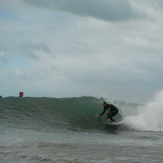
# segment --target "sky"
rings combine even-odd
[[[163,89],[163,27],[163,0],[95,0],[32,0],[0,0],[0,93],[1,97],[18,96],[19,92],[23,91],[25,97],[56,97],[54,98],[87,96],[104,97],[109,99],[139,103],[145,103],[151,100],[156,93]]]

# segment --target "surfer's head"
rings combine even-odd
[[[104,101],[102,103],[103,106],[106,106],[107,103]]]
[[[23,97],[24,93],[23,92],[19,92],[19,97]]]

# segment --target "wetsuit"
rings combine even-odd
[[[114,116],[118,114],[118,110],[114,105],[110,104],[106,104],[106,106],[104,106],[104,110],[103,111],[100,115],[100,116],[104,114],[107,109],[109,112],[107,115],[107,120],[109,117],[111,121],[116,121],[113,119],[113,115]]]

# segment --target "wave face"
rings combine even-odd
[[[102,112],[103,109],[101,105],[101,100],[93,97],[89,97],[59,98],[61,99],[53,98],[44,98],[46,97],[40,98],[26,97],[22,98],[14,97],[8,97],[6,98],[0,99],[0,121],[3,126],[10,127],[32,129],[38,130],[45,129],[62,129],[79,130],[98,129],[103,128],[104,124],[106,121],[106,115],[99,118],[95,118],[95,115]],[[121,119],[120,115],[118,115],[116,119]]]
[[[63,98],[51,98],[41,97],[43,98],[25,97],[21,98],[17,97],[9,97],[0,99],[0,122],[4,128],[15,128],[39,130],[45,131],[70,130],[76,131],[104,129],[104,125],[106,122],[106,113],[99,118],[95,118],[95,115],[100,113],[104,110],[101,104],[102,100],[92,97],[87,97],[83,97]],[[163,131],[163,101],[162,99],[163,95],[163,91],[160,91],[157,95],[154,101],[151,102],[144,106],[136,104],[119,101],[112,101],[106,100],[107,102],[115,105],[119,110],[119,114],[114,118],[118,121],[123,121],[124,125],[130,128],[138,130]]]

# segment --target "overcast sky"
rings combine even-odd
[[[18,96],[19,91],[23,91],[26,97],[54,97],[58,98],[62,97],[87,96],[105,97],[116,100],[122,100],[132,102],[144,103],[150,100],[154,94],[163,88],[163,0],[67,0],[0,0],[0,93],[1,97]]]

